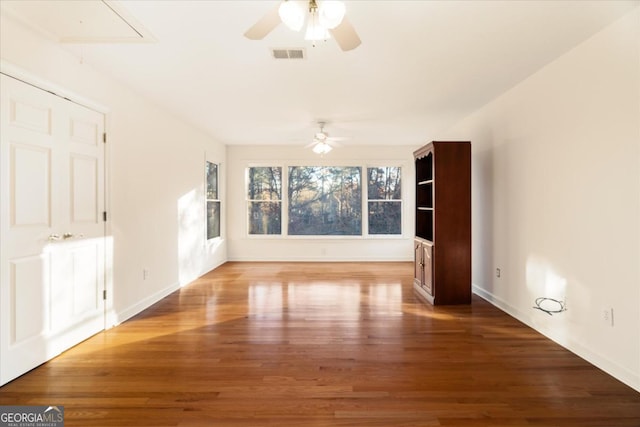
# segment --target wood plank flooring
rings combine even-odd
[[[420,302],[412,291],[412,263],[227,263],[118,327],[99,334],[0,389],[0,405],[65,405],[65,426],[182,426],[387,426],[581,426],[640,426],[640,394],[475,296],[470,306],[431,307]]]

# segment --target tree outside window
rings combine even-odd
[[[249,215],[249,234],[256,235],[264,234],[269,235],[278,235],[282,233],[281,219],[282,201],[282,167],[249,167],[247,172],[248,189],[247,196]]]
[[[370,167],[367,169],[368,207],[368,233],[372,235],[398,235],[402,233],[401,226],[402,209],[401,184],[401,167]]]
[[[402,229],[401,167],[366,167],[367,191],[367,202],[364,206],[368,220],[368,230],[364,231],[362,225],[363,208],[362,167],[352,166],[288,166],[285,184],[287,190],[284,201],[282,192],[283,180],[283,167],[247,167],[248,234],[253,235],[329,236],[389,235],[400,235]],[[282,222],[284,205],[288,207],[286,212],[287,232],[283,231]]]
[[[289,200],[288,221],[288,235],[362,235],[361,167],[320,167],[294,166],[289,168],[288,193]]]

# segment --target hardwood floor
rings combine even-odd
[[[475,296],[470,306],[429,307],[417,300],[411,288],[412,263],[228,263],[165,299],[124,324],[99,334],[0,389],[0,405],[65,405],[65,426],[253,426],[603,426],[640,426],[640,394]]]

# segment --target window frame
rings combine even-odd
[[[367,164],[366,169],[366,197],[364,197],[366,206],[366,236],[385,238],[392,237],[400,237],[404,236],[405,205],[404,201],[405,199],[404,168],[402,165],[394,164]],[[394,234],[381,234],[377,233],[369,234],[369,202],[400,203],[400,233]],[[368,173],[370,168],[398,168],[400,175],[400,199],[369,199],[369,184]]]
[[[363,216],[362,192],[365,187],[363,184],[363,168],[360,164],[330,165],[323,164],[319,165],[313,164],[309,165],[289,164],[287,168],[287,236],[291,237],[306,238],[359,238],[364,235],[363,220]],[[355,168],[359,170],[360,194],[360,227],[359,234],[297,234],[293,235],[288,233],[290,202],[288,195],[289,187],[289,176],[290,168]]]
[[[205,159],[204,183],[205,181],[204,190],[204,207],[205,215],[204,219],[205,225],[204,229],[205,241],[209,242],[216,239],[221,239],[223,230],[222,221],[222,201],[220,195],[220,176],[221,164]],[[209,237],[209,220],[208,211],[210,202],[218,204],[218,231],[217,236]],[[215,165],[216,177],[215,186],[216,184],[216,189],[215,194],[217,198],[209,198],[209,193],[208,189],[209,185],[209,174],[208,176],[209,168],[209,164]]]
[[[381,160],[359,161],[344,160],[329,162],[306,159],[301,160],[245,162],[244,169],[245,180],[243,190],[245,194],[245,237],[250,239],[305,240],[317,241],[328,240],[396,240],[406,238],[404,223],[407,219],[406,205],[408,187],[406,184],[408,167],[409,163],[405,160],[395,160],[385,161]],[[289,211],[288,189],[289,181],[288,170],[290,166],[325,167],[359,167],[361,171],[361,234],[357,235],[288,235]],[[281,200],[281,234],[249,234],[249,201],[247,196],[249,167],[280,167],[282,171],[281,182],[282,189]],[[401,185],[401,215],[400,222],[401,234],[369,234],[368,189],[368,179],[366,175],[368,168],[375,167],[400,167]]]
[[[245,177],[243,190],[245,203],[245,235],[251,238],[281,238],[286,236],[286,219],[284,209],[284,205],[286,197],[283,197],[285,189],[285,176],[283,167],[279,164],[271,163],[266,164],[262,163],[251,163],[244,168],[244,177]],[[263,200],[249,199],[248,195],[249,177],[249,168],[274,168],[280,168],[281,175],[280,178],[280,200],[279,198],[281,212],[280,215],[280,234],[254,234],[250,233],[250,220],[249,215],[251,203],[260,202],[275,202],[275,200],[271,200],[267,201]]]

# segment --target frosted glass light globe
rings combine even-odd
[[[324,0],[319,6],[319,24],[328,29],[333,29],[339,25],[342,21],[344,17],[346,8],[342,1],[334,0]]]
[[[305,14],[302,8],[295,1],[291,0],[285,0],[279,7],[278,12],[281,19],[284,24],[289,28],[294,31],[299,31],[302,27],[304,23]]]

